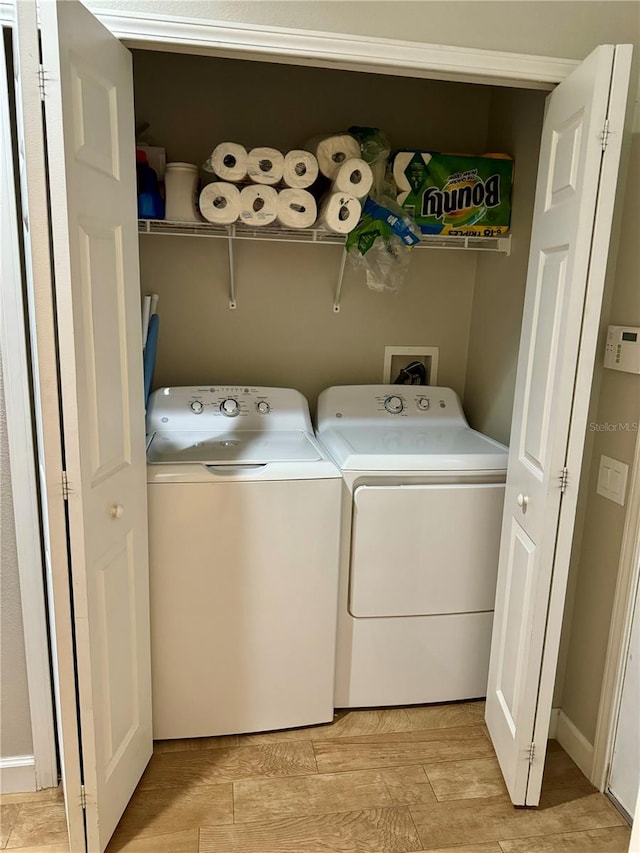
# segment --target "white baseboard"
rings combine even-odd
[[[588,779],[592,778],[594,747],[579,730],[563,711],[559,710],[557,718],[556,737],[559,743]]]
[[[4,794],[11,793],[16,793],[31,792],[36,790],[35,760],[33,755],[24,755],[22,756],[16,756],[0,758],[0,793]]]
[[[552,708],[549,725],[548,739],[557,739],[557,729],[558,719],[560,712],[560,708]]]

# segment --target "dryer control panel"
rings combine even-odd
[[[201,431],[238,429],[259,431],[293,429],[309,432],[312,430],[307,401],[297,390],[293,389],[240,386],[187,386],[160,388],[151,394],[147,411],[146,426],[147,434],[162,430],[196,430]]]
[[[436,386],[410,386],[393,384],[389,385],[337,386],[324,390],[318,399],[318,431],[336,425],[336,419],[344,425],[352,420],[360,425],[369,420],[378,423],[382,420],[404,419],[417,423],[466,426],[466,421],[459,398],[453,389]]]

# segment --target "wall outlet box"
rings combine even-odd
[[[626,486],[628,472],[628,465],[612,458],[602,455],[600,459],[597,487],[596,492],[606,498],[613,501],[624,507]]]
[[[382,383],[387,384],[394,383],[403,369],[413,362],[417,361],[425,367],[425,385],[437,385],[437,380],[439,353],[439,347],[395,346],[387,346],[385,348]]]

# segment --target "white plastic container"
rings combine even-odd
[[[197,202],[198,195],[199,173],[198,165],[188,163],[174,162],[166,164],[165,179],[165,197],[166,201],[165,218],[170,221],[195,222],[201,222],[202,218],[199,213]]]

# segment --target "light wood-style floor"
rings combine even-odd
[[[108,853],[409,853],[413,851],[460,853],[627,853],[630,831],[608,798],[596,792],[556,742],[550,741],[541,805],[538,809],[516,809],[510,804],[483,722],[483,702],[340,713],[332,724],[284,732],[156,743],[153,757],[109,845]],[[2,796],[0,847],[27,853],[67,853],[64,808],[60,792]]]

